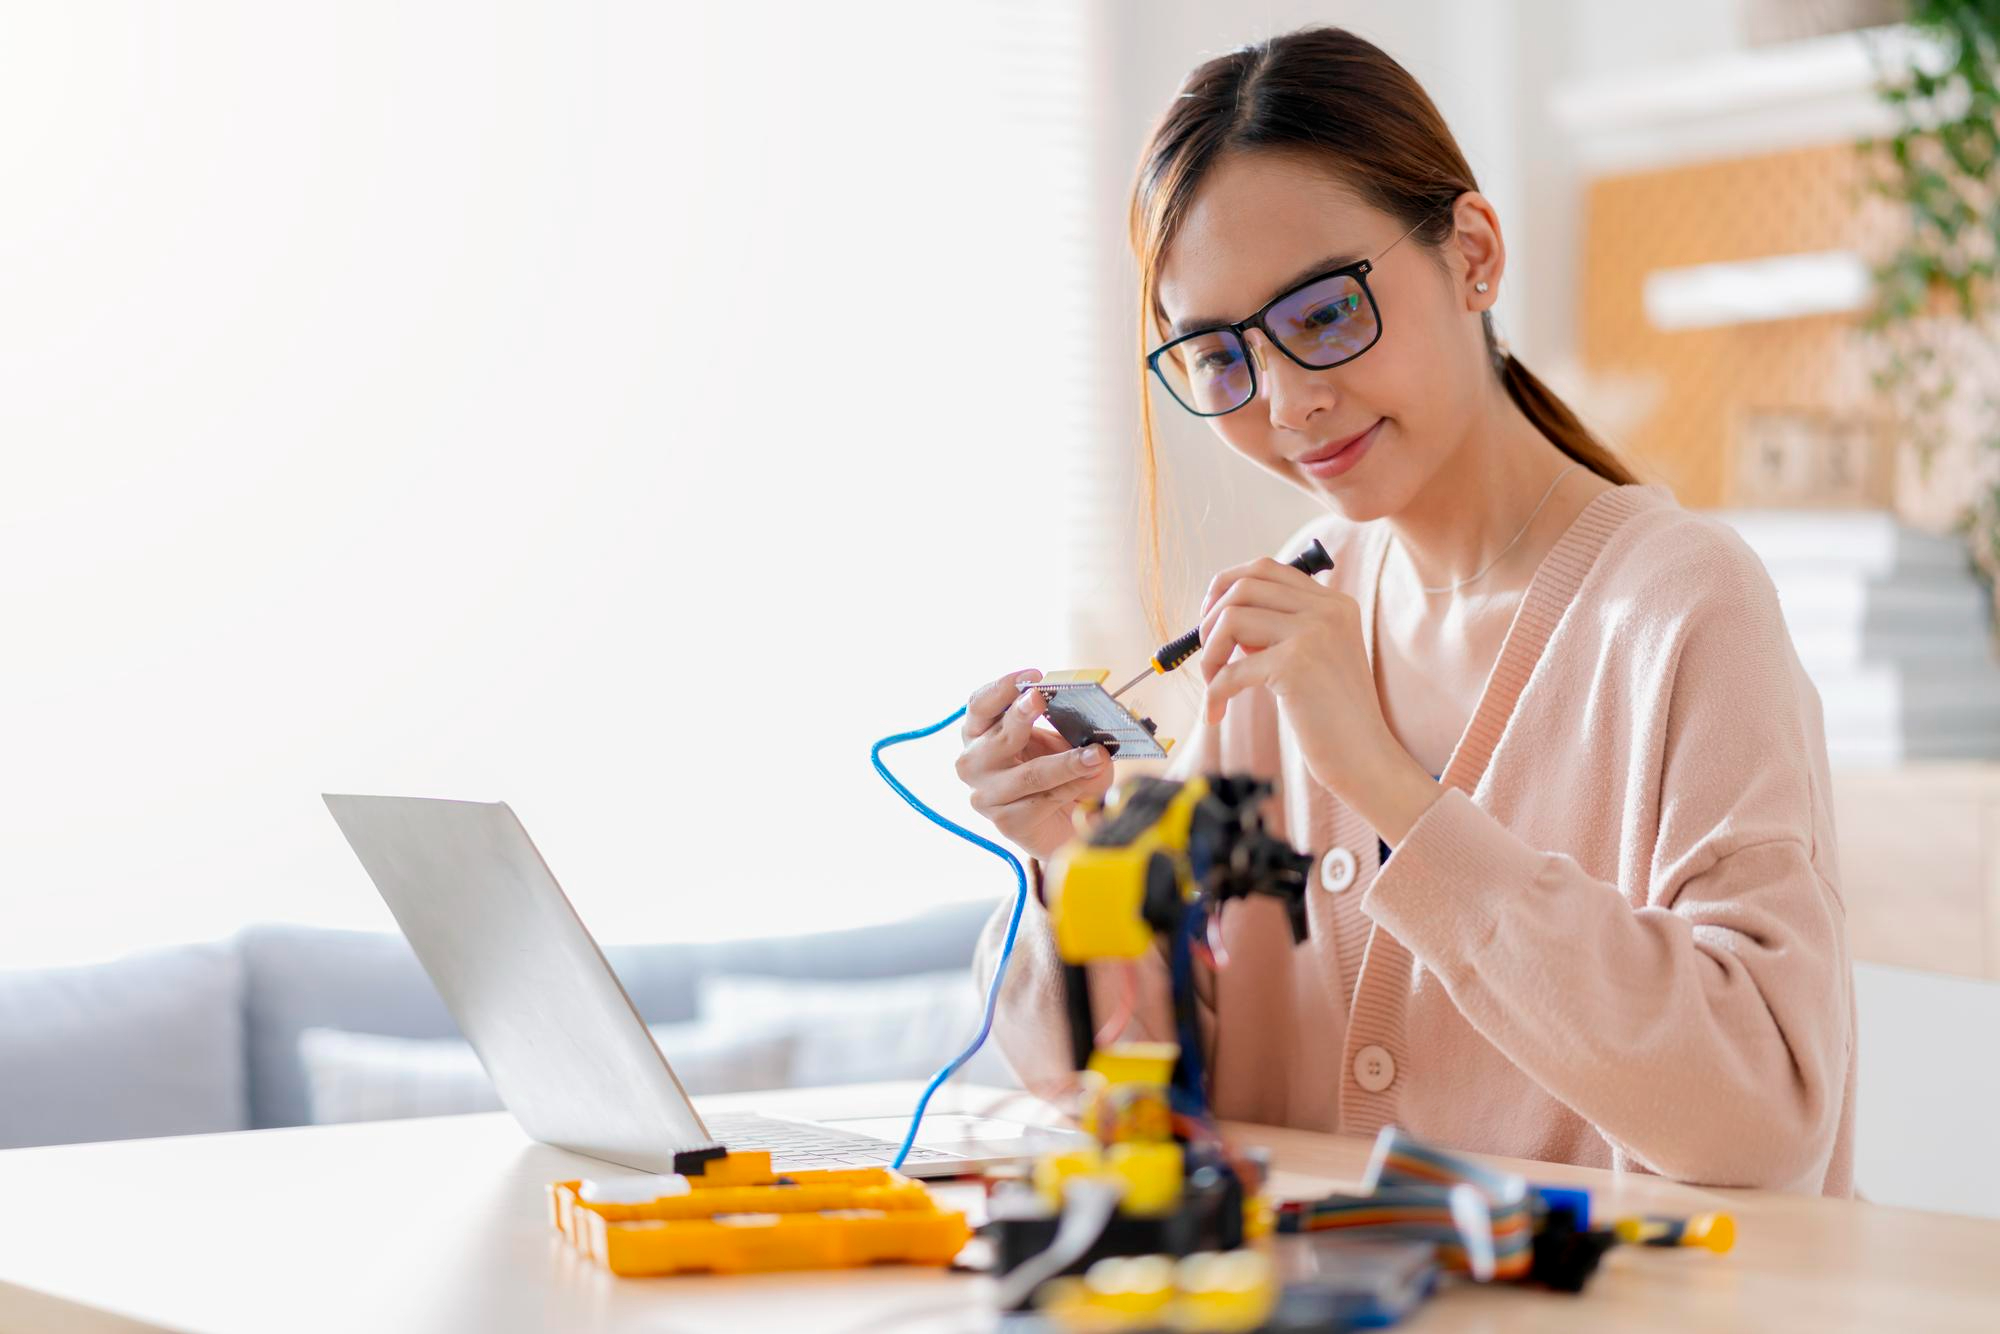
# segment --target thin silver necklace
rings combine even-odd
[[[1443,586],[1419,586],[1421,591],[1428,595],[1455,592],[1477,581],[1489,572],[1518,544],[1562,480],[1582,464],[1573,462],[1556,476],[1519,530],[1510,541],[1498,554],[1476,573]],[[1398,547],[1403,546],[1398,539]]]

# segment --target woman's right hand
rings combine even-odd
[[[965,746],[955,766],[958,776],[970,787],[970,806],[1028,855],[1045,862],[1076,836],[1071,814],[1082,801],[1101,799],[1113,781],[1113,765],[1101,744],[1074,750],[1054,729],[1035,726],[1046,705],[1039,690],[1017,690],[1017,682],[1039,680],[1039,670],[1014,673],[981,687],[969,698],[961,734]]]

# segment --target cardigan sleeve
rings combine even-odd
[[[1027,1089],[1053,1101],[1074,1073],[1068,1034],[1064,978],[1047,911],[1038,898],[1044,868],[1037,859],[1030,863],[1030,889],[995,1011],[993,1034],[1009,1064]],[[1169,1012],[1168,974],[1157,950],[1136,961],[1137,1000],[1128,1034],[1133,1040],[1168,1041],[1173,1036],[1153,1020]],[[974,973],[982,989],[989,987],[998,965],[1014,899],[1007,897],[988,920],[975,947]],[[1115,1012],[1124,985],[1123,970],[1112,964],[1090,964],[1086,969],[1095,1018],[1101,1024]]]
[[[1635,781],[1575,800],[1605,800],[1658,788],[1658,819],[1650,860],[1626,885],[1593,878],[1570,856],[1523,841],[1460,790],[1447,790],[1415,824],[1363,898],[1361,908],[1434,972],[1466,1019],[1522,1070],[1593,1125],[1621,1159],[1662,1174],[1708,1184],[1778,1188],[1818,1179],[1834,1149],[1852,1052],[1852,991],[1824,784],[1824,742],[1817,697],[1791,650],[1770,584],[1760,568],[1720,584],[1683,623],[1653,699],[1624,701],[1635,732]]]
[[[1045,868],[1039,860],[1029,859],[1030,887],[995,1010],[993,1034],[1011,1067],[1029,1090],[1052,1099],[1074,1074],[1069,1040],[1062,963],[1055,946],[1049,914],[1043,903]],[[1155,948],[1136,961],[1136,999],[1126,1037],[1136,1041],[1173,1041],[1170,978],[1163,951]],[[1162,776],[1177,779],[1224,764],[1232,725],[1227,717],[1219,729],[1198,720],[1190,736],[1178,745]],[[982,990],[988,987],[999,964],[1014,897],[1005,897],[985,924],[975,949],[974,974]],[[1118,1011],[1126,983],[1122,966],[1107,961],[1086,966],[1094,1017],[1101,1024]],[[1196,998],[1202,1024],[1210,1020],[1202,966],[1197,962]],[[1212,759],[1203,752],[1212,745],[1218,752]]]

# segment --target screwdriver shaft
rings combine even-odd
[[[1143,670],[1130,681],[1112,693],[1111,697],[1115,699],[1141,682],[1156,674],[1156,669],[1149,665],[1147,669]]]

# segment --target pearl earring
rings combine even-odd
[[[1489,289],[1489,284],[1483,280],[1475,282],[1475,291],[1481,294],[1486,293]]]

